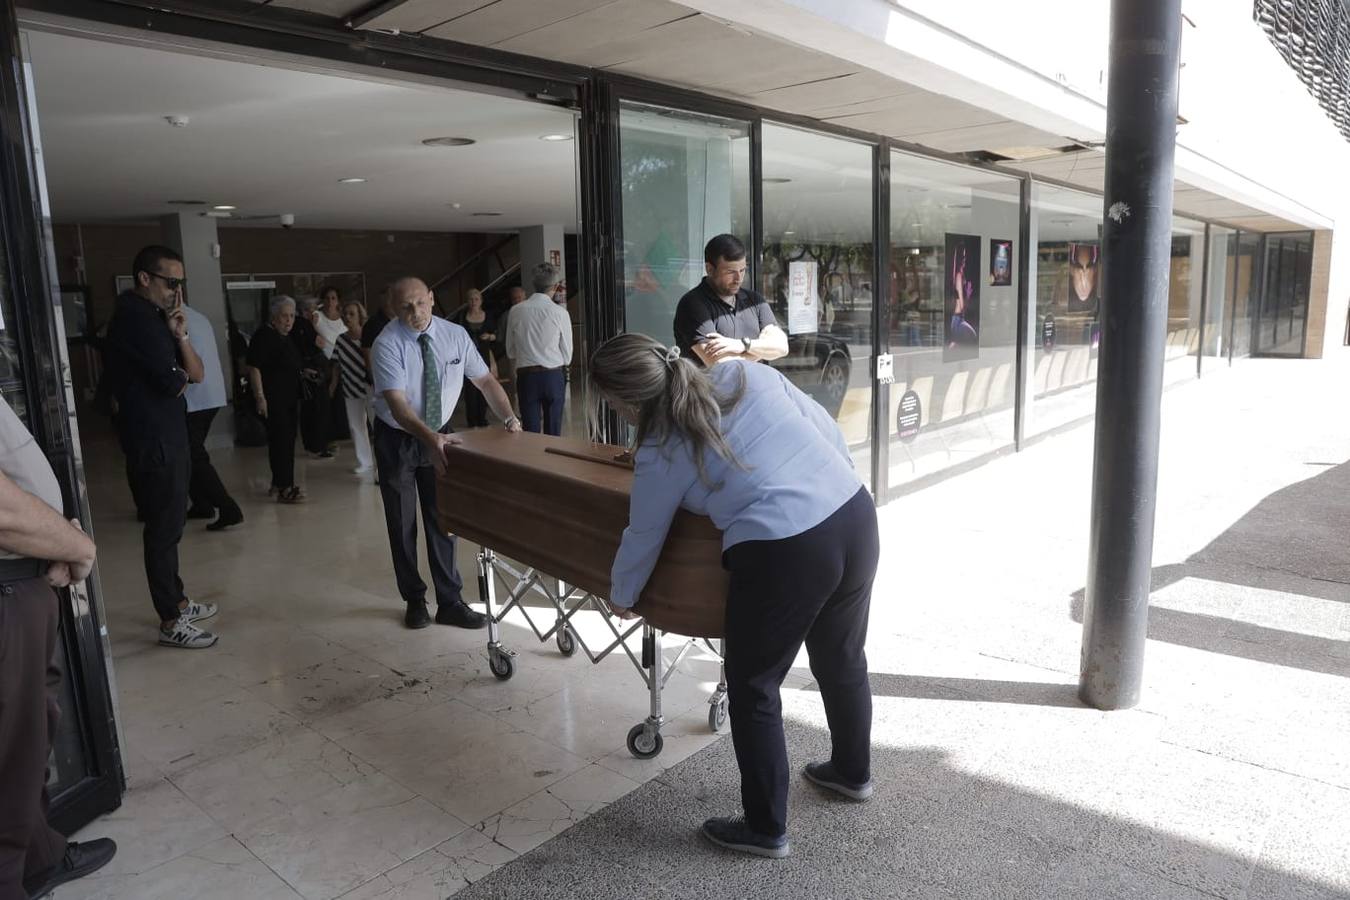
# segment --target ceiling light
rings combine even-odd
[[[453,202],[448,205],[455,209],[460,209],[462,206],[462,204],[458,202]]]
[[[357,184],[366,183],[367,179],[360,177],[346,177],[338,180],[338,184]]]
[[[211,208],[217,211],[232,211],[237,209],[237,207],[233,205],[216,205]]]
[[[783,184],[790,183],[793,179],[785,177],[763,177],[761,181],[765,184]]]
[[[795,231],[792,231],[788,230],[790,231],[785,231],[782,233],[786,236],[795,234]]]
[[[561,142],[573,140],[573,136],[569,134],[558,133],[544,134],[540,138],[541,140],[551,142]]]
[[[477,142],[473,139],[463,137],[444,136],[424,139],[420,142],[425,146],[438,147],[457,147],[473,145]]]
[[[495,217],[503,215],[503,213],[499,212],[473,212],[470,216],[479,217]]]
[[[912,223],[912,227],[917,228],[921,228],[923,227],[922,223],[919,223],[915,222],[917,223]]]
[[[216,218],[231,218],[231,213],[228,211],[211,209],[203,212],[200,214],[205,217]]]
[[[187,206],[203,206],[207,205],[207,201],[197,200],[190,200],[177,199],[167,201],[168,205]]]

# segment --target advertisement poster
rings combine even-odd
[[[990,273],[990,286],[1010,286],[1012,282],[1012,241],[1008,240],[990,239],[990,256],[991,260]]]
[[[908,390],[902,396],[897,408],[897,438],[904,443],[912,443],[917,437],[921,428],[922,412],[922,406],[918,394],[912,390]]]
[[[788,264],[788,326],[789,334],[815,333],[818,329],[818,302],[817,263],[813,261],[793,261]]]
[[[1068,244],[1068,258],[1065,276],[1064,308],[1071,313],[1085,312],[1095,315],[1098,308],[1098,284],[1100,247],[1096,244],[1073,242]]]
[[[981,245],[981,236],[949,233],[945,235],[944,336],[943,362],[974,359],[979,357]]]

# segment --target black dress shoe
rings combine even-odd
[[[222,510],[217,519],[206,526],[206,530],[211,531],[221,531],[243,522],[244,518],[240,509],[236,506],[231,510]]]
[[[462,602],[447,604],[439,606],[434,620],[439,624],[455,626],[470,629],[480,629],[487,626],[487,618],[484,614],[476,612]]]
[[[214,518],[216,514],[216,510],[211,507],[198,507],[194,506],[189,508],[186,515],[190,519],[210,519]]]
[[[425,602],[409,603],[405,616],[405,624],[408,629],[419,629],[427,627],[431,624],[431,619]]]
[[[31,900],[45,897],[57,887],[95,872],[111,861],[118,848],[112,839],[102,838],[84,842],[69,842],[63,860],[52,868],[33,879],[24,881],[24,888]]]

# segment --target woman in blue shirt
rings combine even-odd
[[[645,335],[624,333],[602,344],[591,358],[590,379],[596,395],[636,427],[635,472],[628,524],[613,566],[609,604],[618,615],[629,617],[656,563],[674,514],[681,508],[709,516],[723,532],[723,564],[730,572],[724,643],[733,741],[741,774],[744,817],[708,819],[702,833],[718,846],[774,858],[786,857],[787,759],[781,714],[780,685],[804,642],[824,703],[832,737],[832,760],[806,766],[805,778],[854,800],[866,800],[871,795],[870,764],[871,698],[864,650],[871,590],[878,560],[879,542],[874,504],[854,471],[841,432],[825,411],[771,367],[733,359],[704,371]]]

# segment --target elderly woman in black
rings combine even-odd
[[[251,387],[259,415],[266,421],[272,482],[269,494],[275,493],[279,502],[290,504],[301,502],[305,496],[294,480],[295,441],[298,421],[302,363],[299,349],[289,336],[296,322],[296,305],[294,299],[279,294],[271,301],[269,322],[255,332],[246,357]]]

